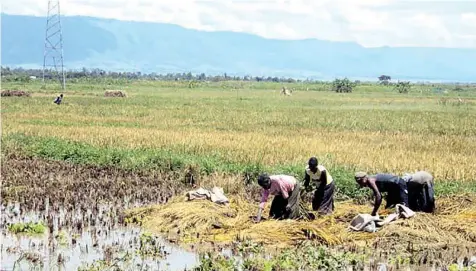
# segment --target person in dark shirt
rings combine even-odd
[[[386,205],[386,209],[390,208],[397,204],[402,204],[409,207],[408,198],[407,184],[403,179],[396,175],[384,173],[373,175],[369,175],[365,172],[357,172],[355,175],[355,181],[362,187],[367,187],[373,190],[375,198],[374,208],[371,214],[372,216],[376,216],[382,201],[382,194],[380,193],[387,192]]]
[[[428,213],[433,213],[436,207],[435,204],[434,181],[433,176],[429,172],[423,171],[418,171],[411,174],[407,174],[403,178],[407,183],[409,198],[409,207],[414,211],[418,212],[420,211]]]
[[[59,94],[61,95],[57,97],[54,102],[55,103],[58,105],[61,104],[63,98],[63,94]]]

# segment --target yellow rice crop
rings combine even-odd
[[[272,92],[256,91],[243,91],[240,95],[245,101],[237,100],[235,92],[211,91],[158,90],[154,93],[128,90],[132,96],[122,100],[106,101],[96,97],[65,97],[65,105],[54,107],[42,96],[31,99],[41,99],[34,103],[22,105],[22,101],[3,100],[1,105],[7,110],[2,115],[3,135],[18,132],[31,135],[50,136],[79,141],[99,146],[170,148],[176,151],[204,155],[216,152],[229,162],[263,162],[268,165],[302,164],[312,155],[324,156],[330,154],[332,163],[356,166],[362,170],[400,173],[417,170],[429,170],[438,179],[475,180],[476,176],[474,161],[476,153],[476,102],[468,97],[464,106],[440,106],[437,102],[439,97],[417,97],[388,94],[380,94],[375,97],[357,94],[339,95],[332,93],[297,92],[291,97],[284,98]]]

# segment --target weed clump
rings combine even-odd
[[[1,97],[14,97],[12,96],[21,97],[30,97],[31,95],[30,93],[25,91],[19,90],[5,90],[1,92]]]
[[[36,222],[38,223],[33,222],[30,222],[26,223],[17,223],[11,224],[8,226],[8,230],[13,233],[18,234],[18,233],[37,234],[41,234],[45,233],[46,229],[47,229],[45,225],[41,222]]]
[[[122,92],[123,91],[113,90],[109,90],[105,92],[104,96],[107,97],[126,97],[126,93]]]

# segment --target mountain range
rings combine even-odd
[[[164,73],[175,72],[185,72],[215,74],[224,73],[231,75],[272,76],[329,80],[335,78],[346,77],[358,79],[367,78],[375,80],[382,74],[389,75],[395,80],[416,80],[476,82],[476,49],[407,47],[390,47],[368,48],[352,42],[338,42],[314,39],[296,40],[267,39],[256,35],[225,31],[212,32],[189,29],[177,25],[160,23],[124,21],[80,16],[63,16],[61,20],[63,36],[64,64],[66,69],[98,68],[110,71],[134,71]],[[43,61],[46,18],[1,13],[1,61],[3,66],[34,68],[42,67]]]

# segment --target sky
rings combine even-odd
[[[313,38],[336,41],[349,41],[356,42],[366,47],[393,46],[476,48],[476,0],[452,0],[448,1],[426,0],[209,0],[205,1],[181,0],[61,0],[61,13],[66,16],[79,15],[126,20],[171,23],[194,29],[211,31],[224,30],[256,34],[266,38],[289,39],[304,39]],[[48,7],[47,0],[2,0],[2,11],[9,14],[45,16]]]

